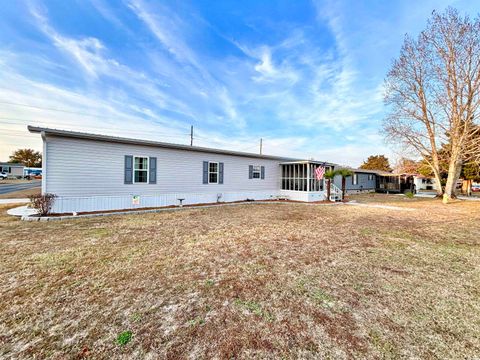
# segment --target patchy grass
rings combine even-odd
[[[131,331],[122,331],[117,337],[116,341],[118,345],[123,346],[129,343],[133,335]]]
[[[2,297],[0,312],[0,357],[5,358],[199,358],[269,358],[476,358],[480,350],[480,203],[460,202],[445,206],[436,200],[371,194],[354,196],[360,202],[409,207],[416,211],[397,211],[389,209],[348,206],[308,206],[301,204],[244,205],[161,213],[40,223],[23,222],[5,215],[6,207],[0,207],[0,290]]]

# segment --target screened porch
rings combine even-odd
[[[325,187],[325,179],[318,180],[316,176],[316,170],[320,167],[325,167],[325,171],[332,169],[332,165],[323,162],[311,161],[301,161],[297,162],[281,163],[281,183],[280,188],[283,194],[287,195],[295,200],[308,201],[314,201],[323,200]]]

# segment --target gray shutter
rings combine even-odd
[[[253,165],[249,165],[249,179],[253,179]]]
[[[203,161],[203,184],[208,184],[208,161]]]
[[[224,164],[225,163],[221,162],[219,164],[219,177],[218,182],[219,184],[223,184],[224,170]]]
[[[261,166],[261,179],[265,179],[265,167],[263,166]]]
[[[132,184],[133,182],[133,156],[131,155],[125,155],[124,170],[124,184]]]
[[[149,183],[152,184],[156,184],[157,180],[156,178],[157,172],[157,158],[155,157],[150,157],[149,160]]]

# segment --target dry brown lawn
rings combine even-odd
[[[332,206],[293,204],[253,204],[140,215],[118,216],[43,223],[23,222],[5,215],[6,207],[0,208],[0,292],[0,358],[93,358],[238,359],[399,358],[479,358],[480,352],[480,203],[464,202],[444,206],[437,200],[405,200],[399,197],[376,196],[379,203],[416,209],[409,211],[340,205]],[[117,342],[118,334],[131,330],[131,340],[124,346]],[[360,201],[373,202],[371,198],[359,196]]]

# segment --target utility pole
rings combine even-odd
[[[261,137],[260,142],[260,155],[262,155],[263,140]]]
[[[191,139],[190,146],[193,146],[193,131],[194,131],[193,129],[193,125],[191,125],[191,130],[190,137]]]

